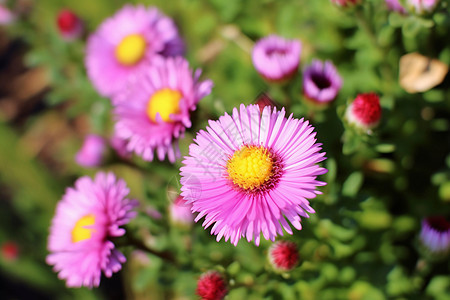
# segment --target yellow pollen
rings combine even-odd
[[[142,35],[138,34],[132,34],[123,38],[119,44],[115,49],[115,54],[116,58],[122,65],[129,66],[135,65],[137,63],[142,59],[145,53],[146,47],[146,42]]]
[[[172,122],[169,116],[172,114],[176,114],[180,112],[179,103],[180,99],[182,98],[182,94],[178,91],[167,88],[164,88],[154,93],[150,99],[147,106],[147,114],[152,121],[156,122],[156,116],[158,112],[164,122]]]
[[[86,227],[94,225],[95,221],[95,217],[93,214],[89,214],[79,219],[76,223],[72,231],[72,243],[76,243],[80,241],[86,240],[91,238],[93,229],[91,228],[86,228]]]
[[[234,153],[232,157],[228,161],[226,166],[229,177],[233,182],[233,183],[246,190],[250,190],[259,187],[268,181],[272,177],[273,161],[269,152],[264,146],[245,146]]]

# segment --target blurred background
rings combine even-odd
[[[0,290],[2,299],[196,299],[195,288],[199,274],[211,268],[227,274],[230,286],[229,299],[450,299],[449,258],[427,254],[419,240],[422,219],[429,216],[450,217],[450,82],[447,74],[426,74],[438,79],[418,76],[400,84],[402,55],[418,52],[423,56],[413,58],[411,69],[424,58],[430,70],[433,63],[450,64],[450,54],[448,1],[441,1],[435,11],[420,15],[411,11],[400,13],[390,10],[383,0],[363,0],[355,6],[343,7],[326,0],[249,0],[173,0],[169,1],[77,0],[16,0],[0,2],[13,16],[2,20],[0,32]],[[179,160],[174,164],[157,161],[147,163],[137,156],[122,160],[109,145],[100,166],[88,168],[78,165],[74,159],[88,134],[96,134],[108,140],[112,137],[111,101],[98,95],[87,77],[84,65],[85,38],[126,3],[155,6],[175,21],[187,47],[186,56],[192,66],[203,70],[202,77],[214,80],[213,92],[200,102],[193,117],[193,124],[180,144],[182,155],[188,155],[188,147],[197,131],[205,128],[208,119],[215,119],[242,103],[251,104],[264,92],[298,118],[305,117],[312,122],[328,159],[322,164],[330,171],[319,179],[327,182],[322,194],[310,203],[317,213],[303,221],[303,229],[286,238],[298,244],[301,264],[292,272],[281,275],[271,271],[266,252],[272,242],[263,241],[260,247],[242,240],[237,247],[223,241],[219,242],[198,224],[178,227],[170,222],[167,208],[179,192]],[[133,197],[141,201],[138,217],[126,227],[160,251],[170,250],[182,261],[181,266],[176,266],[128,245],[120,246],[128,259],[122,271],[109,278],[103,278],[98,289],[68,289],[45,262],[48,229],[57,203],[67,187],[82,175],[93,175],[99,170],[111,170],[126,180]],[[252,66],[251,53],[255,41],[272,33],[302,42],[300,71],[286,86],[266,83]],[[305,103],[302,91],[301,71],[314,58],[333,61],[343,80],[343,86],[336,100],[327,107],[317,108]],[[374,92],[379,95],[383,112],[380,126],[371,134],[357,132],[346,124],[342,114],[358,93]],[[61,9],[71,9],[84,23],[84,35],[72,41],[64,39],[56,20]],[[427,87],[419,91],[409,88],[423,84]]]

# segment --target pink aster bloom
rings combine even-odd
[[[285,271],[283,272],[289,271],[293,269],[298,265],[299,259],[299,255],[297,246],[294,242],[286,241],[278,241],[270,246],[268,253],[269,260],[274,269],[278,271]]]
[[[195,110],[200,99],[209,94],[212,87],[212,80],[199,81],[200,70],[192,72],[187,61],[181,57],[163,59],[162,57],[155,57],[151,66],[147,68],[135,82],[131,84],[126,92],[118,94],[113,100],[117,122],[115,128],[118,137],[127,140],[127,150],[133,151],[147,161],[152,161],[154,157],[154,150],[156,150],[159,160],[164,160],[166,153],[170,162],[174,162],[180,156],[177,139],[184,135],[185,129],[191,127],[190,112]]]
[[[389,10],[397,12],[402,14],[406,14],[407,13],[406,9],[402,6],[398,0],[385,0],[386,4],[387,5]]]
[[[112,173],[105,173],[99,172],[93,181],[90,177],[81,177],[75,183],[75,188],[68,188],[64,196],[57,206],[55,215],[52,221],[48,243],[49,254],[46,259],[47,263],[54,266],[54,270],[59,273],[58,278],[66,280],[67,287],[93,287],[99,285],[102,271],[108,278],[121,269],[121,264],[126,261],[124,255],[116,249],[111,239],[124,235],[125,230],[119,227],[129,222],[136,214],[131,210],[137,205],[137,201],[125,198],[129,192],[125,182],[115,177]]]
[[[78,16],[75,13],[68,9],[62,9],[58,14],[57,19],[57,23],[59,31],[61,35],[65,40],[69,41],[74,40],[82,36],[84,27],[82,22]]]
[[[87,43],[86,67],[88,75],[95,87],[102,96],[110,97],[125,87],[129,80],[133,80],[140,71],[147,69],[149,63],[155,55],[174,56],[184,54],[184,45],[178,33],[178,29],[172,20],[161,13],[158,9],[151,7],[125,5],[122,9],[101,24],[95,33],[90,36]]]
[[[252,53],[252,60],[255,68],[261,76],[270,81],[282,81],[291,78],[297,71],[300,61],[301,45],[300,41],[294,39],[292,40],[285,39],[276,35],[271,35],[261,39],[255,43]]]
[[[422,227],[420,235],[420,240],[423,245],[427,248],[430,253],[435,254],[447,254],[450,250],[450,223],[444,217],[440,216],[426,217],[422,222]]]
[[[410,9],[412,11],[419,15],[430,13],[434,10],[439,3],[441,1],[437,0],[407,0],[407,5]]]
[[[197,283],[196,294],[203,300],[220,300],[224,299],[228,292],[226,283],[224,278],[219,272],[215,271],[209,271],[202,274]]]
[[[374,93],[369,93],[365,94],[359,94],[356,98],[347,108],[346,113],[346,117],[349,123],[355,125],[359,128],[366,130],[372,129],[378,125],[380,121],[382,112],[378,95]]]
[[[106,149],[106,145],[104,139],[100,136],[94,134],[90,134],[85,137],[83,144],[81,148],[77,153],[75,157],[75,161],[81,166],[86,167],[94,167],[98,166],[102,163]]]
[[[254,240],[258,246],[261,232],[265,239],[274,241],[277,235],[283,235],[283,229],[291,235],[292,231],[285,217],[296,229],[301,230],[301,217],[308,217],[308,213],[315,213],[308,200],[321,193],[315,188],[326,184],[315,179],[328,171],[317,164],[324,159],[325,153],[321,152],[321,144],[316,143],[314,128],[302,119],[293,118],[292,114],[286,119],[284,107],[281,111],[267,107],[261,112],[258,105],[245,106],[241,103],[240,110],[234,108],[232,116],[226,114],[217,121],[209,121],[209,127],[198,133],[181,168],[181,193],[185,200],[193,205],[192,212],[199,212],[195,222],[205,217],[203,225],[206,229],[212,225],[211,234],[217,235],[217,242],[223,237],[236,245],[242,236],[249,241]]]
[[[335,67],[331,61],[327,61],[323,62],[316,59],[312,61],[311,65],[306,68],[303,74],[303,92],[306,98],[318,104],[327,104],[335,99],[342,86],[342,80]]]

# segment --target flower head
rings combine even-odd
[[[312,61],[311,65],[306,68],[303,74],[303,92],[307,99],[319,104],[327,104],[335,99],[342,85],[342,80],[335,67],[330,60],[323,62],[316,59]]]
[[[196,293],[199,295],[202,300],[223,300],[227,293],[227,285],[223,277],[219,272],[215,271],[209,271],[202,274],[197,283]]]
[[[115,127],[118,137],[127,140],[127,150],[133,151],[148,161],[153,160],[155,149],[159,159],[163,160],[167,153],[170,162],[174,162],[180,156],[177,143],[177,139],[183,136],[185,129],[191,126],[190,112],[195,110],[200,99],[209,94],[212,87],[212,80],[199,81],[200,71],[198,70],[193,74],[187,61],[181,57],[163,59],[162,57],[157,57],[145,72],[141,73],[139,79],[130,85],[127,91],[116,96],[113,100],[117,122]]]
[[[254,66],[261,76],[270,81],[283,81],[292,77],[296,72],[300,63],[301,43],[297,40],[288,40],[276,35],[270,35],[258,41],[254,46],[252,53],[252,58]]]
[[[106,149],[106,145],[104,139],[100,136],[94,134],[90,134],[85,137],[83,144],[81,148],[77,153],[75,157],[75,161],[81,166],[86,167],[94,167],[98,166],[102,163],[103,159]]]
[[[297,246],[295,243],[288,241],[279,241],[271,245],[269,249],[268,256],[269,254],[269,260],[274,268],[279,271],[289,271],[296,267],[299,261],[299,255]]]
[[[182,196],[178,196],[169,206],[169,212],[171,219],[173,223],[182,225],[186,226],[190,226],[194,219],[194,217],[191,211],[192,204],[186,202]]]
[[[381,117],[382,112],[378,95],[374,93],[368,93],[366,94],[359,94],[356,98],[347,108],[346,113],[346,117],[349,123],[353,124],[362,129],[367,130],[371,129],[375,127],[379,124]]]
[[[107,277],[111,277],[113,273],[119,271],[126,260],[122,253],[116,250],[111,238],[124,235],[125,230],[119,227],[129,222],[136,214],[131,210],[137,205],[136,201],[125,198],[129,191],[124,181],[115,177],[113,173],[105,173],[99,172],[93,181],[90,177],[81,177],[75,183],[75,188],[68,188],[64,196],[57,206],[55,215],[52,221],[48,243],[49,254],[46,259],[47,263],[54,266],[54,270],[59,273],[59,279],[65,279],[67,287],[91,287],[99,285],[102,271]]]
[[[101,96],[112,96],[123,88],[141,72],[148,67],[148,63],[153,60],[154,55],[173,56],[184,54],[184,46],[174,22],[155,8],[147,8],[141,5],[136,6],[126,5],[113,16],[103,22],[94,34],[89,37],[87,44],[86,66],[89,77]]]
[[[68,9],[62,9],[58,14],[57,19],[57,23],[59,31],[63,38],[69,41],[74,40],[78,38],[82,35],[83,31],[83,25],[80,19],[75,13]]]
[[[441,0],[407,0],[407,5],[410,9],[412,11],[416,14],[420,15],[430,13],[436,8],[440,1]]]
[[[321,193],[315,188],[326,183],[316,180],[317,176],[326,173],[326,169],[320,167],[317,163],[323,160],[325,153],[320,153],[321,144],[316,143],[314,128],[306,121],[293,118],[292,114],[286,119],[284,109],[279,111],[265,107],[262,114],[257,105],[242,106],[239,110],[234,108],[232,116],[226,114],[217,121],[210,121],[206,131],[200,131],[189,149],[189,156],[185,157],[184,164],[181,168],[181,189],[183,198],[193,205],[192,211],[199,213],[195,221],[205,217],[203,225],[206,228],[214,224],[210,233],[217,235],[217,241],[224,237],[236,246],[241,237],[246,237],[248,241],[254,240],[259,246],[261,232],[265,238],[273,241],[277,235],[283,235],[283,229],[292,234],[291,229],[285,218],[289,220],[296,229],[301,230],[301,216],[308,217],[307,213],[314,213],[307,200]]]
[[[423,246],[427,249],[429,253],[434,254],[445,254],[449,253],[450,249],[450,223],[444,217],[440,216],[433,216],[425,218],[422,222],[422,228],[420,234],[420,240]]]
[[[389,10],[397,12],[402,14],[406,14],[407,12],[405,8],[403,7],[399,1],[400,0],[385,0],[385,2]]]

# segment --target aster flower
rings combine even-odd
[[[295,243],[288,241],[278,241],[270,246],[268,254],[269,260],[272,266],[278,271],[289,271],[296,267],[299,261],[299,255],[297,246]]]
[[[368,93],[364,94],[359,94],[353,102],[347,107],[346,114],[346,118],[349,123],[353,124],[357,127],[367,131],[375,127],[379,124],[381,117],[382,112],[378,95],[374,93]]]
[[[420,240],[422,245],[427,249],[429,253],[434,254],[447,254],[450,250],[450,223],[444,217],[440,216],[426,217],[422,222],[422,228],[420,234]]]
[[[83,24],[79,17],[75,13],[68,9],[63,9],[58,13],[57,18],[57,23],[58,29],[63,38],[68,41],[74,40],[82,36],[83,30]]]
[[[385,0],[386,4],[387,5],[389,10],[397,12],[402,14],[406,14],[407,12],[406,10],[401,4],[398,0]]]
[[[106,145],[104,139],[100,136],[94,134],[90,134],[85,137],[83,144],[81,148],[77,153],[75,157],[75,161],[81,166],[86,167],[94,167],[98,166],[102,163],[106,149]]]
[[[54,270],[59,273],[58,278],[66,280],[67,287],[91,287],[99,285],[102,271],[107,277],[111,277],[114,272],[118,272],[121,268],[121,264],[126,261],[124,255],[116,249],[110,238],[122,236],[126,231],[118,227],[127,223],[136,215],[131,210],[137,205],[136,201],[125,198],[129,191],[124,181],[115,177],[113,173],[105,173],[99,172],[93,181],[90,177],[82,177],[77,180],[74,188],[68,188],[64,196],[57,206],[55,215],[52,221],[48,243],[49,254],[46,259],[47,263],[54,266]]]
[[[174,162],[180,156],[177,139],[183,136],[185,129],[191,127],[190,112],[196,109],[196,105],[202,98],[210,93],[212,86],[212,80],[199,81],[200,69],[193,74],[187,61],[181,57],[163,59],[156,56],[152,64],[147,68],[134,83],[130,84],[128,91],[118,94],[113,100],[117,122],[115,128],[118,137],[127,140],[127,150],[133,151],[147,161],[152,161],[154,157],[154,150],[156,150],[158,158],[162,161],[167,154],[170,162]]]
[[[407,0],[407,4],[408,8],[416,14],[421,15],[428,13],[431,13],[436,8],[440,1],[438,0]]]
[[[316,59],[312,61],[311,65],[306,68],[303,74],[303,92],[306,98],[318,104],[327,104],[335,99],[342,85],[342,80],[335,67],[330,60],[323,62]]]
[[[95,87],[102,96],[111,96],[125,87],[129,80],[133,80],[139,72],[146,68],[155,55],[174,56],[183,54],[184,46],[173,21],[161,13],[158,9],[150,7],[125,5],[122,9],[101,24],[95,33],[90,36],[87,43],[87,53],[85,61],[88,75]]]
[[[241,103],[240,110],[234,108],[232,116],[226,114],[217,121],[210,121],[206,131],[200,131],[189,148],[189,156],[185,157],[181,171],[181,194],[187,202],[193,204],[192,212],[199,212],[195,222],[205,217],[203,225],[206,229],[214,223],[210,233],[217,235],[217,242],[223,237],[236,245],[242,236],[249,241],[254,240],[257,246],[260,242],[260,234],[273,241],[277,235],[283,235],[283,229],[291,235],[292,231],[285,217],[289,220],[296,229],[301,230],[301,217],[308,217],[308,213],[315,213],[308,200],[321,193],[315,188],[326,184],[316,180],[317,175],[325,174],[327,170],[317,165],[324,157],[325,153],[320,153],[321,144],[316,143],[314,128],[306,121],[293,118],[292,114],[286,119],[284,107],[281,111],[267,107],[261,112],[257,105],[245,106]]]
[[[227,285],[223,277],[219,272],[215,271],[209,271],[202,274],[197,283],[196,293],[200,296],[200,299],[205,300],[222,300],[227,294]]]
[[[300,61],[301,45],[300,41],[294,39],[292,40],[285,39],[276,35],[271,35],[261,39],[255,43],[252,53],[252,60],[255,68],[261,76],[269,81],[283,81],[292,77],[297,71]]]

